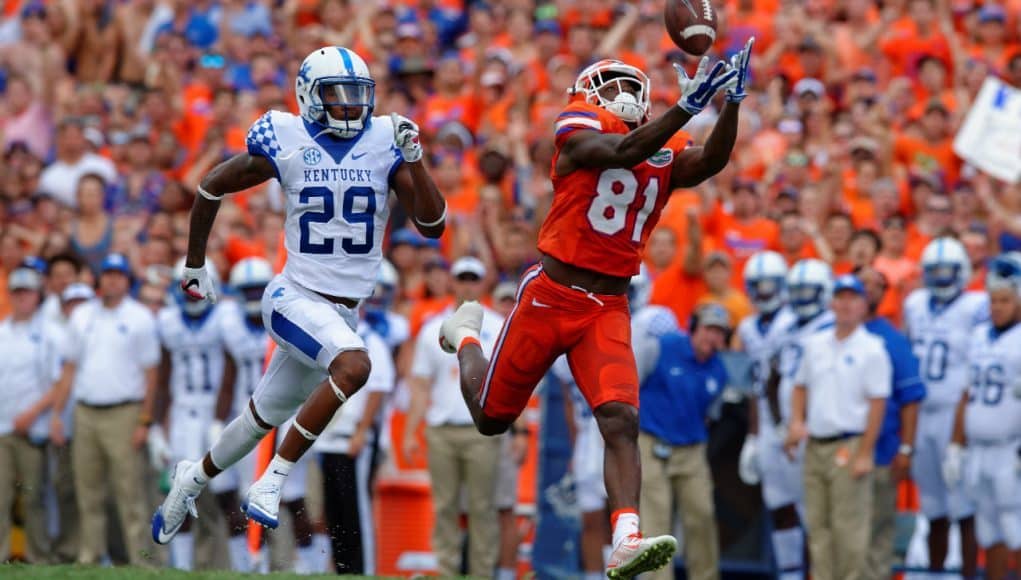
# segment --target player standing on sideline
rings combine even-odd
[[[783,477],[790,462],[783,452],[783,440],[772,417],[766,392],[766,385],[788,330],[795,322],[795,316],[786,305],[786,278],[789,270],[783,257],[776,252],[764,251],[753,255],[745,265],[744,276],[746,291],[757,312],[741,321],[737,330],[741,345],[752,361],[752,376],[755,401],[749,405],[749,431],[741,451],[739,463],[739,474],[743,482],[749,485],[757,485],[761,481],[764,504],[771,514],[773,524],[771,538],[774,557],[781,578],[802,578],[804,547],[803,535],[796,506],[800,499],[793,492],[801,487],[784,484],[790,479]]]
[[[973,578],[977,570],[977,548],[975,537],[974,506],[957,487],[944,482],[941,466],[953,429],[955,407],[967,388],[967,354],[969,338],[973,329],[988,318],[988,298],[982,293],[964,291],[971,278],[970,261],[962,244],[953,238],[943,237],[931,241],[923,251],[922,260],[924,287],[913,291],[904,303],[904,325],[919,360],[920,373],[928,394],[921,404],[912,473],[919,490],[921,511],[929,522],[928,549],[930,571],[942,570],[947,555],[949,530],[952,521],[957,521],[960,527],[962,556],[962,575]]]
[[[638,513],[641,473],[638,445],[638,378],[630,342],[630,324],[626,293],[631,276],[638,273],[643,247],[673,189],[691,187],[718,173],[728,162],[736,139],[739,104],[746,96],[746,80],[753,39],[729,63],[719,62],[710,70],[704,57],[692,79],[677,65],[681,97],[676,106],[649,122],[650,82],[641,70],[614,60],[601,60],[582,71],[571,91],[574,99],[557,119],[552,174],[555,198],[538,236],[541,262],[523,275],[516,305],[502,330],[490,365],[478,342],[483,310],[479,303],[466,302],[441,326],[441,341],[448,352],[458,352],[463,393],[478,431],[491,436],[505,432],[524,408],[534,388],[560,354],[566,354],[574,377],[595,415],[606,446],[604,478],[609,500],[614,549],[606,570],[610,579],[629,577],[668,565],[677,547],[672,536],[641,538]],[[677,134],[685,123],[704,108],[719,89],[726,89],[726,104],[704,147],[691,147],[687,137]]]
[[[225,370],[225,346],[221,326],[225,307],[207,302],[188,301],[179,286],[174,292],[176,303],[162,308],[157,315],[157,329],[161,345],[161,363],[157,381],[157,392],[153,426],[149,434],[149,445],[155,460],[166,458],[175,461],[199,455],[212,442],[204,439],[214,418],[217,394]],[[194,537],[187,522],[181,529],[178,541],[171,546],[171,564],[175,569],[192,570],[194,563]],[[231,567],[237,571],[249,571],[237,548],[247,550],[242,537],[240,547],[236,541],[231,543]],[[224,505],[224,515],[229,525],[244,522],[235,502]],[[184,258],[175,265],[172,285],[178,286],[183,278]],[[218,496],[230,487],[228,478],[221,478],[213,485],[227,489],[213,489]],[[210,266],[210,277],[214,287],[220,283],[217,274]],[[169,460],[159,466],[162,471],[170,464]]]
[[[962,396],[957,407],[952,441],[943,463],[945,482],[955,486],[962,478],[962,464],[966,465],[964,478],[964,491],[976,504],[976,541],[986,552],[985,577],[994,580],[1006,579],[1011,553],[1021,565],[1021,442],[1021,324],[1021,253],[1011,252],[995,258],[989,265],[986,281],[991,321],[977,326],[972,333],[968,353],[971,377],[970,388]],[[964,445],[969,459],[964,461]]]
[[[366,382],[371,366],[363,341],[356,333],[358,303],[374,291],[382,258],[381,245],[389,216],[389,193],[391,189],[423,235],[436,239],[444,231],[446,204],[423,164],[417,125],[394,112],[388,117],[372,117],[375,83],[364,60],[344,47],[323,47],[305,57],[294,84],[301,116],[270,110],[251,126],[246,141],[248,150],[218,165],[201,181],[192,211],[188,253],[182,287],[194,300],[216,300],[204,262],[206,243],[223,195],[249,188],[276,177],[287,196],[286,237],[287,261],[282,273],[268,286],[261,305],[264,322],[277,347],[259,385],[242,415],[230,423],[200,462],[182,461],[175,468],[171,491],[152,519],[152,539],[164,545],[174,537],[189,512],[195,515],[194,500],[212,478],[247,455],[270,430],[300,410],[264,475],[249,489],[245,502],[247,517],[275,529],[283,483],[291,468],[327,425],[340,405]]]

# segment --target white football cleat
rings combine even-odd
[[[198,517],[195,501],[204,486],[196,480],[188,479],[193,462],[183,460],[177,463],[171,476],[171,488],[163,503],[157,509],[151,521],[151,528],[153,540],[158,544],[164,545],[170,542],[176,535],[185,521],[189,512],[194,518]]]
[[[677,548],[677,542],[675,538],[668,535],[646,538],[634,534],[626,538],[612,551],[607,566],[606,575],[609,580],[618,580],[629,579],[642,573],[657,570],[671,563]]]
[[[445,352],[456,353],[464,339],[471,337],[478,340],[481,329],[483,314],[483,307],[476,301],[466,301],[448,318],[441,324],[439,340],[441,347]]]
[[[242,510],[248,518],[269,529],[276,529],[279,523],[278,518],[279,507],[281,499],[282,485],[270,478],[263,476],[249,488],[246,498],[242,504]]]

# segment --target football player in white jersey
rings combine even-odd
[[[1007,578],[1011,551],[1016,561],[1021,562],[1021,444],[1021,312],[1021,253],[1012,252],[998,257],[990,263],[986,279],[991,321],[978,325],[972,333],[967,354],[971,379],[968,392],[962,396],[957,407],[953,438],[943,463],[944,477],[948,483],[956,483],[963,477],[963,490],[976,504],[976,533],[978,545],[986,551],[985,577],[994,580]]]
[[[606,505],[607,496],[603,478],[604,443],[595,417],[573,378],[566,356],[561,356],[555,362],[551,370],[565,390],[565,400],[569,402],[569,420],[574,420],[575,434],[571,467],[574,478],[578,504],[582,513],[581,556],[584,580],[605,579],[605,566],[609,556],[611,533]],[[672,310],[661,306],[648,304],[652,282],[643,263],[638,274],[632,277],[627,293],[631,314],[632,347],[636,348],[645,339],[655,340],[680,328]]]
[[[963,494],[959,486],[947,486],[940,467],[952,433],[955,406],[968,386],[967,349],[972,330],[988,318],[988,299],[984,293],[964,291],[971,277],[970,261],[962,244],[953,238],[943,237],[931,241],[922,252],[923,287],[913,291],[906,299],[903,310],[905,328],[919,362],[920,375],[926,387],[927,395],[920,408],[912,469],[913,477],[919,489],[921,512],[929,521],[928,549],[930,570],[942,570],[947,553],[950,524],[955,521],[959,522],[963,562],[962,573],[967,577],[976,575],[977,562],[974,523],[974,505]]]
[[[244,503],[247,517],[275,529],[283,483],[293,465],[314,442],[342,403],[366,382],[371,366],[363,341],[356,333],[358,304],[373,292],[382,255],[381,246],[389,215],[390,190],[425,237],[438,238],[444,230],[447,205],[421,161],[423,153],[416,124],[397,114],[373,117],[375,83],[365,62],[355,52],[342,47],[323,47],[306,56],[294,82],[300,116],[269,110],[248,130],[246,151],[220,164],[202,179],[193,208],[183,289],[195,300],[216,300],[204,262],[205,248],[222,196],[277,178],[286,197],[285,244],[288,258],[282,273],[273,279],[263,298],[262,313],[268,332],[278,346],[260,383],[242,414],[230,423],[200,462],[182,461],[175,468],[170,494],[152,517],[153,540],[164,545],[174,537],[209,480],[247,455],[269,431],[299,411],[265,474],[248,490]]]
[[[176,303],[160,310],[157,316],[157,328],[162,349],[162,361],[157,383],[157,405],[155,417],[157,424],[167,424],[167,451],[171,460],[176,461],[201,454],[211,442],[205,439],[213,420],[218,391],[221,387],[225,368],[225,347],[221,324],[226,307],[205,302],[186,301],[182,291],[176,290]],[[192,570],[194,555],[194,538],[188,526],[184,526],[178,541],[171,546],[171,565],[176,569]],[[228,523],[243,529],[244,523],[236,502],[221,502]],[[242,554],[246,549],[242,536],[240,546],[237,541],[231,544],[232,567],[236,570],[247,571]],[[183,277],[184,262],[183,258],[175,265],[173,283],[178,284]],[[154,427],[151,432],[152,448],[159,449],[162,431]],[[229,477],[215,483],[214,490],[218,495],[228,490],[223,488]],[[210,279],[218,286],[218,277],[210,265]]]
[[[778,363],[780,349],[796,317],[786,303],[786,288],[788,269],[784,258],[776,252],[762,251],[753,255],[745,265],[744,274],[746,292],[757,311],[740,322],[737,331],[742,348],[752,360],[752,380],[755,397],[749,406],[749,430],[739,458],[739,475],[744,483],[751,485],[762,483],[764,505],[770,510],[773,523],[772,544],[774,555],[781,577],[799,575],[803,566],[804,543],[794,486],[787,485],[791,469],[789,460],[783,453],[783,440],[778,436],[765,392],[766,383]]]

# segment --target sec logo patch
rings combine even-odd
[[[674,155],[671,149],[663,148],[646,160],[651,166],[659,168],[668,166],[672,163]]]
[[[304,151],[303,155],[303,159],[306,165],[316,165],[321,162],[322,155],[318,149],[309,148]]]

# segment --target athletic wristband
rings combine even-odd
[[[210,193],[207,191],[200,185],[197,189],[198,193],[203,197],[211,201],[221,201],[223,197],[222,194],[218,196]]]
[[[447,211],[447,204],[444,199],[444,207],[440,217],[436,220],[432,222],[426,223],[421,222],[416,216],[415,221],[419,226],[426,227],[432,227],[437,226],[444,222],[446,217]]]

